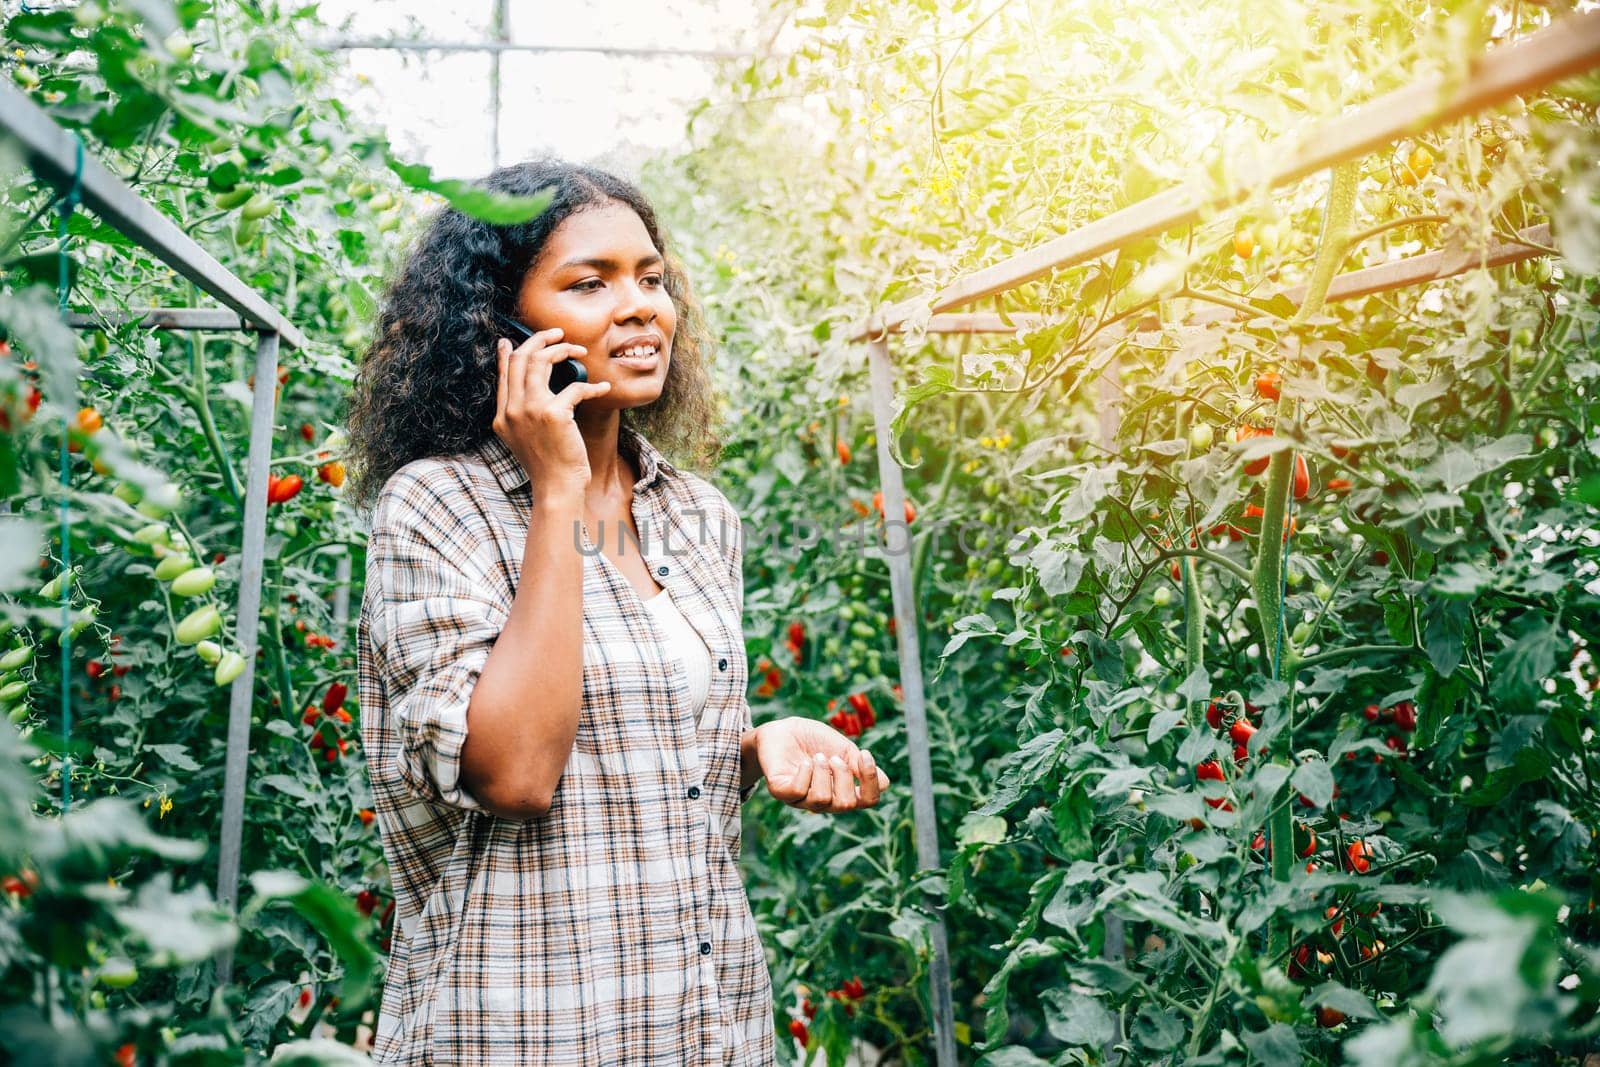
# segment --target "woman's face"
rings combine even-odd
[[[580,359],[591,383],[612,382],[607,395],[585,401],[582,406],[624,409],[651,403],[659,397],[667,375],[677,316],[664,282],[665,265],[640,218],[630,207],[613,201],[578,211],[561,222],[551,234],[532,269],[524,277],[517,305],[520,319],[534,331],[559,327],[565,332],[561,341],[584,346],[588,351]],[[654,347],[654,355],[635,350]]]

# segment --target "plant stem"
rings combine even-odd
[[[1273,455],[1268,466],[1266,492],[1253,586],[1261,629],[1262,647],[1269,660],[1274,681],[1279,678],[1283,655],[1283,558],[1288,535],[1286,517],[1290,496],[1295,450],[1284,450]],[[1298,328],[1322,310],[1329,285],[1346,252],[1359,175],[1359,161],[1334,167],[1324,211],[1320,248],[1302,304],[1291,321],[1291,327]],[[1272,879],[1281,883],[1289,881],[1295,860],[1292,813],[1287,803],[1270,809],[1267,829]],[[1272,745],[1273,762],[1293,765],[1293,706],[1292,689],[1285,724]],[[1275,431],[1280,433],[1295,416],[1297,403],[1287,391],[1279,397]],[[1275,956],[1287,947],[1291,929],[1282,921],[1273,922],[1269,936],[1269,953]]]

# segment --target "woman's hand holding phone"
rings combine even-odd
[[[498,343],[499,374],[496,412],[492,427],[527,471],[536,495],[585,492],[592,476],[584,443],[575,421],[574,409],[582,400],[607,394],[611,383],[574,382],[556,394],[549,389],[553,363],[587,353],[583,346],[558,342],[564,331],[557,327],[536,332],[519,347],[502,338]]]

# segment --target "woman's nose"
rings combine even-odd
[[[628,321],[636,319],[647,324],[656,317],[657,312],[649,296],[641,286],[635,283],[622,286],[619,290],[617,317],[619,321]]]

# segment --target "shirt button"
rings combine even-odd
[[[699,947],[699,950],[702,955],[709,955],[712,950],[712,946],[710,942],[702,942]]]
[[[692,800],[697,799],[701,796],[701,789],[697,786],[691,786],[687,791],[688,798]]]
[[[658,575],[663,577],[668,575],[669,570],[668,566],[664,565],[658,569]]]
[[[724,658],[718,660],[718,667],[720,671],[727,671],[728,661]]]

